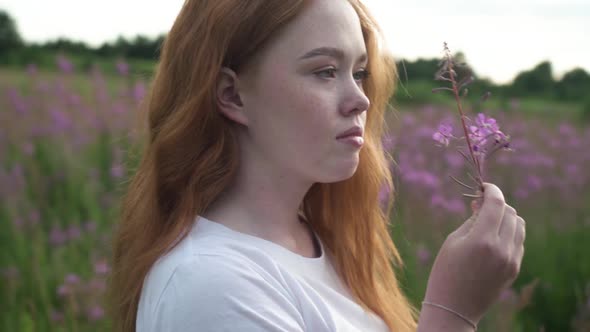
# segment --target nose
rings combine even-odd
[[[354,80],[345,91],[343,98],[343,102],[341,103],[340,112],[343,116],[349,116],[359,114],[368,110],[370,106],[370,101],[363,91],[361,86],[359,86]]]

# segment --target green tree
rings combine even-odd
[[[142,35],[135,37],[133,41],[129,45],[126,54],[127,57],[132,58],[157,59],[156,58],[157,47],[155,41]]]
[[[46,42],[43,46],[44,49],[54,51],[58,51],[67,53],[72,54],[90,54],[94,51],[85,43],[80,41],[74,41],[64,38],[58,38],[58,39],[51,41]]]
[[[550,98],[555,96],[555,82],[552,73],[552,67],[550,62],[544,61],[539,64],[531,70],[522,72],[517,75],[512,84],[510,90],[510,94],[513,96],[533,96]]]
[[[581,68],[576,68],[566,73],[562,78],[556,85],[556,90],[558,98],[564,100],[583,100],[590,91],[590,74]]]
[[[475,72],[472,67],[468,64],[467,58],[463,52],[457,52],[453,57],[455,63],[455,67],[454,69],[457,75],[459,81],[467,78],[470,76],[474,76],[475,79],[477,77],[476,76]]]
[[[121,36],[115,41],[110,43],[105,43],[95,50],[95,53],[100,56],[107,57],[112,57],[119,56],[127,58],[132,58],[154,60],[159,58],[160,48],[166,35],[161,35],[153,39],[139,35],[133,39],[129,40]]]
[[[397,62],[397,67],[399,72],[399,76],[402,81],[413,80],[418,80],[423,79],[431,81],[434,80],[434,76],[438,69],[438,64],[439,60],[435,59],[418,59],[414,61],[406,61],[406,60]]]
[[[21,48],[23,45],[23,41],[18,31],[15,23],[11,16],[4,10],[0,10],[0,55],[3,55],[7,53],[12,50]]]

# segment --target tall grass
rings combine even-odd
[[[0,331],[109,331],[109,321],[102,306],[106,281],[109,273],[110,237],[116,221],[118,200],[133,163],[130,148],[135,141],[134,120],[145,92],[146,82],[129,76],[128,71],[122,69],[119,76],[106,77],[99,71],[80,76],[73,71],[49,75],[30,68],[29,72],[14,73],[0,77],[0,242]],[[520,276],[481,323],[480,331],[537,331],[542,327],[547,331],[588,331],[590,324],[590,193],[590,128],[560,119],[522,115],[516,107],[510,110],[490,109],[512,136],[515,153],[499,154],[490,167],[494,182],[502,188],[508,200],[527,221],[526,251]],[[461,199],[460,190],[447,176],[465,174],[461,159],[438,150],[430,139],[443,114],[452,113],[431,105],[416,106],[389,114],[390,136],[384,138],[397,163],[392,167],[398,191],[391,233],[402,252],[408,267],[401,273],[407,294],[417,303],[421,300],[431,264],[444,238],[468,216],[466,201]]]

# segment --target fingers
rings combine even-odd
[[[512,206],[506,205],[504,210],[504,214],[502,220],[498,233],[498,235],[503,243],[510,244],[514,242],[515,234],[517,226],[517,215],[516,211]]]
[[[526,224],[523,218],[517,215],[516,222],[516,229],[514,238],[515,258],[520,262],[524,254],[524,242],[526,235]]]
[[[523,244],[526,236],[526,224],[523,218],[519,216],[517,216],[516,221],[517,226],[516,227],[516,232],[514,238],[514,243],[515,247],[517,247]]]
[[[519,273],[521,266],[525,250],[524,246],[525,230],[525,222],[521,217],[517,216],[515,220],[516,227],[512,245],[513,245],[513,249],[510,260],[509,267],[511,267],[510,271],[511,277],[506,285],[509,286],[516,279]]]
[[[524,253],[524,244],[523,246],[522,244],[517,247],[516,248],[514,255],[515,255],[515,261],[516,261],[518,265],[518,269],[516,270],[520,271],[520,269]]]
[[[474,230],[483,234],[497,234],[502,223],[505,206],[506,206],[503,194],[497,186],[489,183],[484,183],[483,202],[480,208],[479,207],[478,221],[474,226]]]

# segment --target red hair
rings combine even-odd
[[[238,167],[238,143],[232,129],[233,124],[216,110],[215,91],[218,74],[225,65],[237,71],[281,28],[297,16],[309,1],[303,0],[187,0],[164,42],[160,61],[145,105],[147,109],[148,136],[143,144],[142,158],[123,198],[121,216],[114,240],[113,270],[109,287],[109,297],[114,331],[135,332],[135,322],[143,280],[156,260],[176,245],[193,225],[196,215],[203,213],[229,185]],[[365,147],[361,150],[359,166],[352,178],[336,183],[314,184],[304,198],[302,212],[334,258],[334,265],[360,305],[380,316],[393,331],[416,331],[416,312],[400,289],[392,265],[402,266],[402,261],[389,233],[389,215],[392,204],[392,197],[385,211],[380,208],[379,191],[383,185],[393,186],[387,159],[383,151],[381,140],[384,130],[384,116],[389,98],[393,92],[396,73],[395,62],[381,50],[379,27],[360,0],[349,0],[359,16],[368,55],[368,69],[371,73],[363,89],[372,103],[367,114]]]

